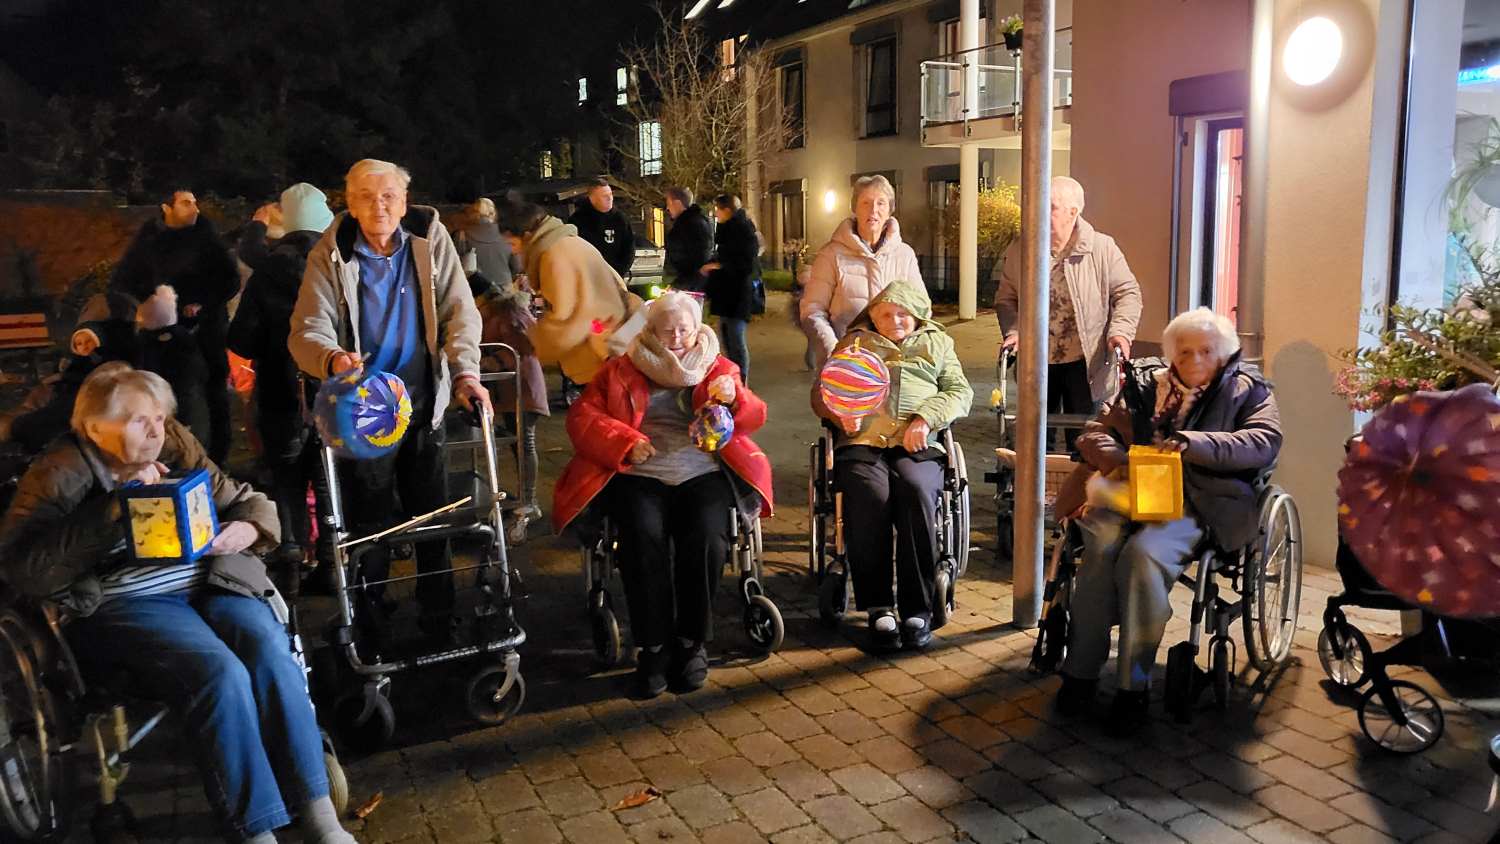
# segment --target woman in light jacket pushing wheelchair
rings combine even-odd
[[[58,601],[75,616],[64,629],[86,675],[129,674],[132,693],[167,702],[182,722],[198,762],[207,794],[232,840],[274,844],[274,829],[290,824],[292,809],[299,813],[305,842],[352,844],[354,839],[341,827],[330,799],[322,742],[302,670],[291,650],[287,631],[262,597],[273,590],[258,555],[275,549],[281,537],[275,507],[263,494],[222,474],[188,430],[174,420],[175,398],[162,377],[112,362],[96,369],[81,385],[68,433],[59,437],[25,474],[0,531],[0,552],[5,580],[24,595]],[[221,530],[197,563],[136,565],[125,559],[126,533],[118,489],[134,480],[153,485],[169,470],[207,469]]]
[[[1076,444],[1084,462],[1057,496],[1056,513],[1073,513],[1084,507],[1079,520],[1085,551],[1071,602],[1071,622],[1058,706],[1065,715],[1083,714],[1091,707],[1102,668],[1109,655],[1111,626],[1120,624],[1118,682],[1108,726],[1116,735],[1133,732],[1145,723],[1151,674],[1171,610],[1169,592],[1207,529],[1224,550],[1245,546],[1258,529],[1257,486],[1275,462],[1283,438],[1273,391],[1256,367],[1241,362],[1235,327],[1225,318],[1203,308],[1180,314],[1166,328],[1163,339],[1165,361],[1150,359],[1130,363],[1141,389],[1137,399],[1123,394],[1080,434]],[[1129,446],[1151,442],[1182,453],[1185,517],[1165,522],[1134,523],[1112,506],[1109,476],[1126,466]]]

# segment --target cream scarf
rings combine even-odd
[[[640,332],[627,353],[639,371],[658,387],[673,388],[695,387],[702,381],[719,354],[719,344],[715,334],[709,327],[699,324],[697,342],[681,360],[665,347],[649,328]]]

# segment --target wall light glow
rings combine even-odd
[[[835,190],[829,189],[824,193],[823,202],[825,212],[831,213],[837,208],[837,194]]]
[[[1334,72],[1343,53],[1343,36],[1337,24],[1325,17],[1317,16],[1303,21],[1295,28],[1285,44],[1283,55],[1283,65],[1288,78],[1297,85],[1310,86],[1323,82]]]

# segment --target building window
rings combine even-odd
[[[736,39],[729,38],[721,41],[719,45],[719,62],[722,69],[721,74],[725,82],[735,79],[736,52],[737,48]]]
[[[588,94],[587,77],[579,77],[577,82],[578,100],[579,105],[587,102]]]
[[[616,104],[622,106],[628,104],[629,94],[630,71],[625,67],[618,67],[616,73]]]
[[[549,179],[553,177],[553,155],[551,150],[545,150],[540,154],[539,161],[539,177],[543,179]]]
[[[661,123],[657,121],[646,121],[639,124],[638,129],[638,143],[640,172],[641,176],[661,175],[663,166],[662,153]]]
[[[565,139],[559,142],[558,154],[555,161],[555,170],[560,177],[567,178],[573,177],[574,173],[572,143]]]
[[[783,114],[787,132],[786,149],[802,148],[805,144],[805,80],[804,65],[800,62],[782,67],[781,89]]]
[[[650,221],[648,225],[648,238],[654,244],[659,247],[664,244],[666,225],[665,209],[653,206],[650,210]]]
[[[896,38],[887,38],[868,44],[865,49],[865,87],[864,136],[869,137],[895,134],[897,130],[896,122],[897,42]]]

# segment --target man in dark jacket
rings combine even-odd
[[[160,217],[154,216],[142,226],[114,271],[108,286],[142,301],[151,297],[159,285],[169,285],[177,291],[181,324],[193,331],[208,371],[207,398],[211,436],[206,445],[209,458],[221,466],[230,449],[232,432],[228,386],[228,362],[226,352],[227,302],[238,293],[240,279],[237,266],[211,221],[201,215],[194,192],[180,187],[164,194]]]
[[[711,257],[713,246],[713,228],[704,212],[694,203],[692,191],[685,187],[675,187],[665,191],[665,204],[673,223],[665,236],[666,263],[675,276],[672,287],[691,292],[703,292],[706,280],[699,270]]]
[[[256,423],[273,480],[273,492],[282,528],[282,544],[273,560],[273,573],[285,576],[285,584],[292,586],[310,536],[306,491],[312,484],[320,513],[328,510],[326,487],[319,464],[319,442],[303,418],[297,367],[288,348],[291,318],[309,253],[333,219],[324,194],[311,184],[298,183],[280,194],[280,210],[286,235],[272,243],[267,241],[267,228],[274,206],[262,206],[245,229],[238,246],[239,257],[253,270],[229,330],[228,347],[254,363]],[[331,531],[321,530],[316,551],[318,568],[309,583],[315,591],[327,592],[332,584],[333,549]]]
[[[577,228],[578,235],[595,247],[622,278],[627,278],[635,257],[634,235],[628,220],[622,212],[615,208],[612,189],[606,179],[599,178],[594,181],[587,194],[587,202],[580,203],[568,222]]]
[[[746,337],[748,321],[752,315],[753,283],[760,273],[759,256],[760,248],[757,230],[743,209],[739,197],[723,194],[715,198],[714,210],[718,225],[714,233],[715,249],[713,261],[700,268],[706,277],[706,290],[708,303],[713,314],[718,317],[724,355],[740,367],[742,378],[749,383],[749,352]]]

